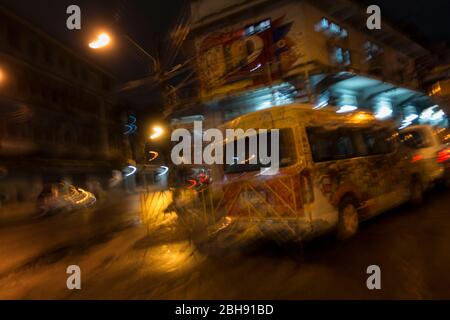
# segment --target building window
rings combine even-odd
[[[333,34],[339,35],[341,31],[341,30],[340,26],[335,23],[331,22],[333,23],[330,24],[329,31]]]
[[[441,95],[442,93],[442,89],[440,83],[441,82],[436,82],[438,83],[433,84],[429,90],[428,92],[430,96]]]
[[[307,132],[308,138],[312,153],[314,162],[320,162],[342,160],[357,157],[386,154],[393,152],[395,144],[395,133],[384,130],[377,130],[370,128],[359,128],[351,129],[347,128],[331,129],[320,127],[308,127]]]
[[[255,24],[247,26],[245,29],[245,34],[246,36],[250,36],[250,35],[262,32],[269,29],[271,27],[271,23],[270,19],[265,19],[267,20],[264,20]]]
[[[384,52],[382,48],[376,44],[369,41],[367,41],[364,45],[364,50],[366,57],[366,61],[372,60],[373,59],[379,56]]]
[[[342,48],[343,47],[334,47],[331,53],[331,58],[334,64],[345,66],[347,66],[351,64],[351,55],[350,50]]]
[[[328,29],[329,27],[329,23],[328,19],[324,18],[322,18],[315,26],[315,30],[318,32],[320,32]]]
[[[315,26],[315,30],[318,32],[322,32],[328,36],[333,37],[335,37],[343,39],[348,37],[348,33],[347,29],[344,28],[338,24],[334,22],[332,22],[326,18],[322,18]]]

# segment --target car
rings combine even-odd
[[[410,161],[420,168],[421,178],[426,188],[430,188],[440,182],[450,185],[450,149],[449,145],[450,139],[450,131],[446,128],[437,128],[431,125],[414,125],[400,130],[400,139],[402,143],[411,149],[413,153]]]
[[[437,135],[442,143],[442,147],[438,153],[438,156],[437,161],[440,163],[444,166],[444,174],[443,183],[446,187],[450,187],[450,130],[447,128],[440,128],[436,130]]]
[[[95,204],[96,200],[95,196],[90,192],[78,187],[65,183],[51,183],[44,185],[42,190],[37,199],[37,209],[40,215],[44,215],[61,211],[67,211],[89,207]]]

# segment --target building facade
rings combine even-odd
[[[120,117],[111,94],[114,82],[114,78],[30,24],[5,9],[0,8],[0,169],[0,185],[3,202],[13,201],[35,196],[40,184],[46,180],[53,181],[67,179],[78,185],[86,185],[90,179],[99,179],[102,183],[111,175],[111,170],[120,164],[123,151],[123,128]]]
[[[381,30],[370,30],[366,28],[367,8],[350,0],[271,0],[229,0],[215,1],[193,0],[191,7],[192,27],[186,46],[197,59],[197,72],[200,86],[199,95],[202,107],[197,109],[197,113],[210,114],[213,124],[229,120],[244,113],[293,102],[309,102],[320,108],[332,105],[339,107],[342,112],[363,108],[371,110],[379,117],[398,117],[400,122],[435,104],[427,95],[419,91],[419,83],[415,65],[416,59],[429,53],[426,49],[383,20]]]

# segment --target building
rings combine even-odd
[[[417,68],[420,80],[420,87],[436,100],[440,100],[449,107],[450,105],[450,48],[445,43],[441,43],[434,46],[430,54],[417,60]],[[450,112],[450,110],[447,108],[446,112]]]
[[[425,90],[427,90],[429,95],[441,101],[448,106],[450,106],[450,55],[449,53],[447,60],[443,59],[437,64],[426,73],[423,78],[422,84]]]
[[[434,96],[438,96],[443,98],[447,100],[450,100],[450,65],[446,65],[448,66],[443,66],[446,70],[440,79],[432,84],[429,89],[429,95]]]
[[[175,112],[173,116],[178,121],[186,115],[207,115],[211,126],[229,120],[244,113],[293,102],[311,102],[317,109],[332,105],[339,107],[339,113],[364,108],[373,111],[378,118],[396,117],[400,123],[413,123],[419,120],[420,112],[436,104],[427,95],[419,90],[419,83],[415,65],[415,60],[429,53],[426,49],[383,20],[381,30],[368,30],[366,26],[367,8],[351,0],[227,0],[217,1],[193,0],[191,6],[192,25],[186,48],[197,57],[197,73],[200,86],[198,107]]]
[[[0,8],[0,172],[0,193],[3,201],[14,201],[35,196],[43,182],[65,179],[82,186],[95,179],[103,183],[111,176],[111,170],[120,164],[123,151],[123,127],[120,123],[120,112],[117,112],[111,92],[114,81],[113,77],[30,24],[3,8]]]
[[[436,100],[442,101],[441,103],[447,105],[445,106],[450,106],[450,64],[445,65],[441,65],[436,67],[428,74],[426,78],[428,85],[427,84],[428,94]],[[445,110],[448,112],[448,108]]]

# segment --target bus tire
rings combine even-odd
[[[350,238],[355,235],[359,227],[359,215],[356,202],[352,197],[346,197],[339,203],[339,219],[336,232],[336,237],[340,240],[345,240]]]

